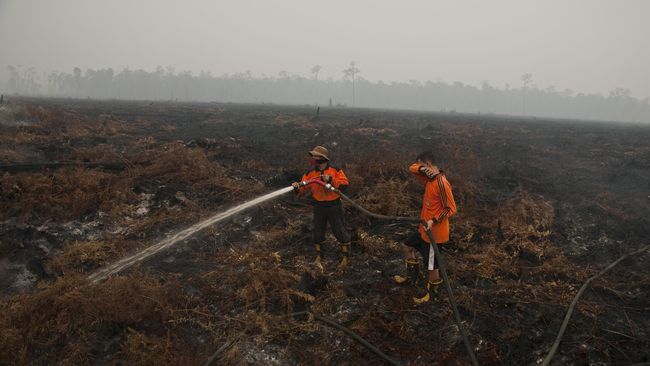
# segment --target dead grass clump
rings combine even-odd
[[[452,266],[462,272],[469,271],[476,274],[478,278],[482,278],[499,283],[497,293],[504,298],[511,298],[526,302],[544,302],[563,305],[570,301],[576,290],[575,286],[587,277],[587,273],[571,264],[559,248],[549,240],[554,218],[554,208],[546,199],[522,191],[516,196],[500,204],[482,218],[482,223],[469,227],[466,238],[461,239],[460,245],[466,248],[468,252],[460,262],[451,257]],[[467,221],[471,223],[476,218],[472,217]]]
[[[84,278],[77,276],[68,276],[60,278],[53,283],[40,285],[37,292],[17,295],[0,304],[0,333],[8,342],[2,342],[0,361],[22,363],[41,355],[47,358],[49,362],[56,363],[65,359],[69,362],[88,362],[103,344],[102,337],[106,337],[105,329],[110,328],[120,336],[128,328],[146,329],[147,333],[159,337],[167,333],[165,324],[174,317],[174,309],[192,307],[183,294],[181,284],[173,278],[162,281],[150,277],[134,274],[129,276],[112,278],[101,284],[89,285]],[[20,342],[16,342],[16,334],[20,335]],[[70,355],[75,355],[74,360],[70,359]]]
[[[150,148],[156,146],[156,138],[152,136],[147,136],[136,140],[135,145],[138,147]]]
[[[21,334],[21,330],[13,325],[9,316],[5,312],[8,307],[7,302],[0,301],[0,308],[3,312],[0,312],[0,362],[8,365],[13,363],[18,364],[18,360],[28,360],[27,350],[23,342],[23,335]]]
[[[502,243],[507,239],[524,239],[530,241],[548,237],[554,221],[554,209],[552,205],[541,197],[522,191],[512,198],[496,205],[492,205],[472,214],[463,216],[462,220],[456,223],[454,227],[457,233],[462,233],[461,242],[467,243],[490,244],[497,244]]]
[[[25,156],[14,147],[10,148],[0,147],[0,162],[5,163],[12,163],[25,162]]]
[[[163,183],[167,183],[183,181],[195,182],[215,174],[224,173],[220,167],[209,162],[204,153],[198,149],[188,149],[183,144],[177,143],[172,143],[146,152],[147,156],[144,160],[150,161],[151,164],[136,170],[137,177],[141,179],[156,179]]]
[[[283,221],[265,229],[260,235],[260,241],[263,241],[268,244],[269,250],[280,249],[293,244],[293,241],[301,232],[303,225],[300,221],[294,220],[286,222]]]
[[[86,242],[75,242],[67,245],[63,251],[52,258],[47,265],[48,270],[51,272],[64,275],[74,273],[84,273],[109,263],[113,258],[117,257],[119,252],[114,243],[94,241],[88,241]]]
[[[390,178],[385,180],[381,180],[363,188],[359,191],[357,202],[362,206],[372,212],[384,215],[418,217],[418,206],[414,206],[412,197],[415,193],[410,189],[409,182],[394,178]]]
[[[95,134],[99,136],[115,136],[119,135],[130,134],[136,131],[137,127],[142,127],[120,119],[115,116],[108,114],[100,114],[96,120],[86,121],[86,123],[89,123]]]
[[[504,228],[515,234],[522,236],[532,236],[536,238],[540,238],[548,236],[554,220],[554,209],[551,203],[539,196],[533,195],[527,192],[521,192],[520,194],[500,205],[498,215],[504,224]]]
[[[408,167],[397,165],[383,161],[369,164],[363,161],[361,157],[359,162],[355,160],[347,163],[345,168],[343,169],[350,182],[347,194],[351,197],[356,197],[358,191],[371,186],[377,183],[397,178],[397,180],[403,180],[402,176],[404,171]]]
[[[160,128],[161,130],[169,133],[174,132],[177,130],[177,127],[171,124],[164,124],[160,126]]]
[[[559,251],[549,244],[547,238],[550,234],[550,228],[553,223],[554,213],[553,208],[550,203],[540,197],[531,195],[525,191],[517,196],[501,204],[487,214],[483,214],[478,223],[473,223],[474,216],[459,224],[464,225],[465,237],[458,243],[473,252],[467,256],[473,260],[472,269],[480,276],[492,279],[498,279],[507,276],[517,277],[520,273],[519,262],[520,258],[526,261],[532,266],[538,266],[543,259],[551,258],[555,255],[560,255]]]
[[[230,171],[225,167],[210,160],[202,148],[189,148],[179,143],[173,143],[156,149],[152,149],[143,153],[144,159],[150,161],[151,165],[133,170],[135,182],[149,182],[153,181],[172,186],[176,185],[190,188],[187,197],[195,201],[201,201],[203,207],[209,207],[232,201],[245,199],[265,190],[262,183],[232,178],[230,176]]]
[[[29,112],[33,116],[40,122],[33,127],[33,130],[42,135],[47,135],[54,136],[58,138],[72,138],[86,137],[92,134],[91,123],[81,116],[59,109],[48,109],[41,107],[36,108],[30,108]]]
[[[92,119],[67,111],[57,109],[38,107],[40,108],[30,108],[28,112],[40,122],[33,127],[35,131],[41,134],[66,138],[77,138],[93,136],[110,137],[132,133],[138,126],[127,122],[109,114],[103,114],[94,119]]]
[[[223,259],[223,263],[232,263],[235,267],[237,272],[242,271],[228,282],[237,288],[236,297],[245,308],[251,308],[266,312],[271,311],[291,311],[295,300],[299,298],[306,300],[314,300],[309,295],[301,293],[295,289],[299,279],[298,275],[281,267],[281,258],[278,253],[256,248],[250,249],[231,249],[226,258]]]
[[[169,338],[159,338],[149,337],[132,329],[129,329],[127,337],[122,348],[122,351],[128,363],[141,365],[152,364],[153,358],[165,360],[169,360],[171,357],[171,350],[173,346]]]
[[[358,235],[358,239],[355,243],[359,245],[363,250],[366,254],[367,253],[372,256],[380,257],[384,256],[388,252],[397,252],[400,250],[399,243],[392,241],[387,240],[384,236],[376,235],[371,235],[366,231],[361,229],[357,231]]]
[[[306,305],[315,301],[313,296],[298,290],[300,277],[295,271],[302,271],[302,268],[287,268],[282,265],[283,260],[278,252],[274,252],[262,245],[243,248],[232,248],[217,254],[217,262],[223,264],[220,268],[202,275],[200,279],[200,287],[211,308],[218,309],[217,322],[227,333],[227,339],[247,339],[251,342],[250,346],[256,349],[264,349],[268,344],[285,345],[293,339],[296,333],[315,327],[313,323],[298,322],[287,316],[298,304]],[[240,363],[242,355],[238,353],[226,352],[221,359],[224,362]]]
[[[157,336],[149,336],[133,329],[128,329],[126,340],[123,344],[120,352],[127,364],[138,365],[149,365],[153,366],[162,365],[197,365],[204,361],[204,358],[199,358],[196,353],[191,352],[191,348],[186,348],[190,345],[185,344],[182,340],[173,338],[169,335]]]
[[[51,174],[43,173],[23,173],[12,175],[6,174],[0,178],[0,191],[2,195],[0,201],[1,215],[2,219],[16,217],[27,221],[38,222],[44,219],[63,220],[75,219],[98,210],[109,212],[119,205],[132,199],[133,195],[130,188],[130,181],[114,174],[110,173],[80,168],[69,168],[58,170]]]
[[[107,144],[100,144],[90,147],[84,147],[74,148],[68,158],[70,161],[81,162],[103,163],[114,162],[121,162],[123,158],[116,150],[115,147]]]
[[[0,144],[6,147],[10,146],[15,149],[19,145],[29,145],[34,146],[46,143],[51,138],[50,136],[41,134],[35,131],[33,127],[20,126],[16,127],[3,127],[0,131]]]

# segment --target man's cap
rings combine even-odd
[[[329,160],[328,156],[329,152],[328,151],[325,147],[321,146],[316,146],[313,150],[308,153],[313,157],[320,157],[326,159],[324,160]]]

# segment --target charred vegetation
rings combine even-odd
[[[481,365],[532,364],[541,361],[552,342],[569,303],[583,282],[620,255],[646,244],[650,234],[650,169],[650,130],[647,126],[561,121],[520,121],[470,115],[322,108],[317,120],[309,108],[253,105],[30,100],[12,102],[0,125],[0,166],[37,165],[32,169],[3,169],[0,178],[0,364],[201,364],[225,343],[230,344],[218,356],[219,364],[362,364],[382,361],[341,332],[309,318],[289,316],[305,309],[331,317],[403,364],[467,365],[468,361],[446,300],[414,308],[408,290],[393,284],[390,277],[404,269],[399,244],[415,227],[369,219],[345,204],[347,224],[354,235],[350,268],[336,272],[338,249],[332,237],[323,245],[325,272],[321,274],[312,264],[309,205],[288,195],[253,208],[202,232],[105,282],[90,284],[85,277],[99,268],[217,212],[298,180],[306,168],[306,152],[316,144],[325,144],[350,179],[349,195],[369,210],[386,215],[417,216],[423,189],[409,175],[407,167],[422,149],[435,149],[454,189],[460,212],[452,220],[452,241],[443,248],[460,310]],[[650,268],[647,253],[631,259],[591,285],[581,300],[555,364],[624,364],[649,361]],[[105,168],[118,163],[121,169]]]

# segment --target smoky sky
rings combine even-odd
[[[39,71],[69,71],[74,67],[154,70],[157,66],[172,66],[177,70],[208,71],[216,75],[249,71],[256,75],[276,76],[281,71],[307,76],[314,65],[322,65],[319,78],[340,79],[352,59],[361,70],[360,76],[373,81],[437,80],[478,85],[487,80],[495,87],[521,87],[521,74],[532,73],[534,84],[541,88],[554,86],[559,90],[570,88],[577,92],[605,94],[617,87],[631,89],[633,97],[650,97],[650,0],[561,0],[389,1],[335,0],[321,1],[299,0],[166,1],[158,0],[0,0],[0,66],[4,74],[6,65],[34,67]]]

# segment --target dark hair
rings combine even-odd
[[[431,151],[424,151],[419,154],[416,159],[418,161],[424,162],[428,162],[435,163],[436,161],[436,159],[434,153]]]

